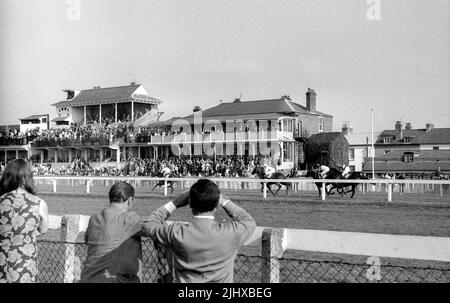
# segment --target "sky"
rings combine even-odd
[[[317,91],[317,110],[334,115],[333,130],[340,131],[343,123],[349,123],[357,133],[370,132],[370,108],[374,109],[374,131],[394,128],[395,121],[411,122],[414,128],[424,128],[429,121],[437,127],[450,127],[449,69],[450,61],[450,5],[448,0],[282,0],[186,0],[1,0],[0,8],[0,124],[18,124],[18,119],[34,114],[49,113],[52,118],[57,114],[51,104],[65,99],[62,89],[83,89],[127,85],[133,81],[141,83],[151,96],[163,100],[159,110],[165,113],[162,118],[188,115],[196,104],[205,109],[241,96],[243,100],[269,99],[289,95],[293,101],[305,105],[305,94],[309,86]]]

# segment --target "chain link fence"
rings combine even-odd
[[[362,258],[353,263],[341,260],[311,260],[304,258],[289,258],[284,257],[276,259],[278,266],[271,272],[280,283],[366,283],[370,282],[393,283],[420,283],[427,282],[450,283],[450,264],[446,262],[427,262],[420,266],[400,264],[393,264],[384,262],[378,266],[365,263]],[[74,276],[75,282],[79,277],[79,273],[73,271],[78,267],[70,267],[66,261],[66,255],[74,256],[74,264],[78,264],[81,269],[87,256],[87,245],[82,243],[70,243],[57,241],[39,240],[38,245],[38,282],[45,283],[63,283],[66,276]],[[143,275],[142,282],[147,283],[169,283],[173,281],[170,264],[171,256],[170,251],[153,243],[149,238],[143,238]],[[261,283],[263,268],[267,263],[261,256],[239,253],[235,259],[234,281],[238,283]]]

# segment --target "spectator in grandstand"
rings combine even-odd
[[[25,283],[36,282],[37,272],[37,235],[46,233],[48,228],[48,208],[46,202],[35,195],[35,192],[32,172],[27,162],[21,158],[13,161],[7,165],[0,181],[0,282],[23,282]]]
[[[84,268],[82,270],[80,282],[85,283],[137,283],[141,282],[142,264],[141,230],[142,226],[140,217],[137,213],[130,211],[133,205],[134,189],[129,183],[121,181],[112,186],[109,192],[110,205],[98,213],[91,216],[85,236],[85,239],[88,245],[88,253]]]
[[[220,193],[218,186],[212,181],[205,179],[200,179],[189,191],[178,196],[174,200],[157,209],[144,224],[143,232],[160,243],[170,248],[174,252],[175,282],[217,282],[228,283],[233,282],[233,274],[234,260],[239,249],[252,234],[256,226],[255,222],[251,215],[228,199],[224,198]],[[174,223],[169,225],[165,222],[175,210],[189,204],[194,216],[188,225],[182,223]],[[219,223],[215,221],[214,215],[220,204],[233,221],[228,223]]]

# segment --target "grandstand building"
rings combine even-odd
[[[316,110],[316,92],[312,89],[307,89],[305,106],[295,102],[288,96],[272,99],[249,101],[237,99],[231,102],[224,102],[203,111],[197,106],[192,113],[184,117],[160,121],[161,113],[157,110],[161,101],[149,95],[142,85],[133,82],[130,85],[104,88],[96,87],[79,91],[68,89],[62,90],[67,94],[66,99],[53,104],[56,109],[57,116],[50,120],[50,133],[54,130],[57,137],[15,140],[8,139],[1,144],[0,149],[4,151],[4,162],[17,158],[25,158],[36,157],[39,162],[60,165],[71,162],[76,158],[88,159],[93,167],[97,165],[120,167],[127,158],[166,158],[174,156],[174,145],[181,143],[185,146],[190,145],[188,155],[192,155],[196,147],[211,141],[211,135],[221,132],[222,138],[214,141],[215,148],[220,144],[233,145],[236,152],[240,145],[240,155],[256,154],[260,152],[257,142],[265,142],[273,148],[272,162],[278,169],[287,170],[297,167],[304,161],[303,140],[313,134],[332,131],[333,116]],[[241,138],[230,134],[226,124],[230,121],[255,122],[259,136]],[[73,132],[88,125],[92,136],[67,138],[60,134],[66,129]],[[174,129],[173,122],[178,119],[188,122],[193,135],[180,141],[180,137],[184,135],[182,129]],[[127,131],[118,135],[107,137],[102,132],[115,127],[125,127]],[[200,133],[196,128],[194,121],[199,114],[202,118]],[[268,122],[268,129],[275,130],[269,135],[262,127],[264,121]],[[215,127],[207,129],[206,123],[211,120],[216,121]]]
[[[265,141],[274,149],[271,155],[272,163],[280,170],[288,170],[299,167],[304,162],[302,139],[314,134],[332,131],[333,116],[316,110],[316,92],[311,88],[306,93],[306,107],[295,102],[288,96],[272,99],[249,101],[237,99],[231,102],[224,102],[202,111],[197,105],[194,109],[193,113],[183,117],[175,118],[164,121],[157,121],[146,125],[146,127],[171,135],[154,136],[151,140],[156,156],[162,151],[166,156],[172,152],[170,145],[178,142],[190,145],[188,154],[194,154],[197,146],[203,144],[209,140],[214,141],[215,147],[219,144],[226,145],[233,145],[234,154],[246,155],[259,153],[257,142]],[[244,142],[236,135],[229,133],[228,124],[234,121],[242,121],[244,125],[250,121],[255,121],[259,137],[251,139],[249,135],[244,136]],[[178,129],[173,127],[174,122],[182,120],[189,124],[193,135],[186,139],[180,141],[180,137],[169,133]],[[195,119],[197,115],[202,118],[202,130],[207,129],[207,134],[196,133]],[[267,129],[275,130],[269,135],[263,132]],[[268,121],[267,128],[261,128],[264,123],[260,121]]]

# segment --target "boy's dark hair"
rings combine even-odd
[[[35,194],[35,190],[33,178],[33,174],[31,170],[30,165],[25,160],[21,159],[17,159],[10,162],[6,167],[2,175],[0,182],[0,196],[11,191],[15,190],[20,187],[24,188],[27,192],[31,194]]]
[[[121,203],[127,201],[130,197],[134,197],[135,193],[133,186],[128,183],[124,181],[120,181],[120,182],[115,183],[111,188],[109,192],[109,197],[110,203]]]
[[[213,182],[207,179],[199,179],[195,184],[191,186],[189,194],[189,203],[192,210],[196,213],[201,213],[211,211],[216,208],[219,202],[220,195],[220,191],[217,185]]]

